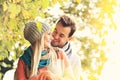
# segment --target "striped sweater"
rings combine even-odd
[[[64,50],[65,53],[68,57],[69,59],[72,54],[72,51],[71,44],[69,42],[61,49]]]

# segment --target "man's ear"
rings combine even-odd
[[[68,38],[69,41],[73,39],[72,35],[71,37]]]

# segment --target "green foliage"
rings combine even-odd
[[[13,67],[13,63],[23,52],[23,50],[30,44],[23,38],[23,34],[24,24],[25,23],[30,20],[34,20],[37,16],[39,16],[43,18],[48,18],[52,20],[49,20],[50,24],[54,22],[55,22],[56,18],[53,14],[57,15],[61,14],[59,12],[61,9],[65,14],[69,14],[70,16],[74,16],[77,23],[78,29],[79,32],[83,32],[83,33],[87,32],[84,30],[88,30],[87,35],[78,36],[81,34],[77,34],[77,36],[75,36],[75,40],[77,40],[77,44],[81,44],[81,47],[77,47],[75,48],[79,48],[78,54],[80,55],[81,59],[82,66],[83,72],[87,72],[89,73],[85,73],[88,80],[97,80],[99,79],[95,75],[99,76],[100,75],[105,62],[106,62],[107,58],[106,57],[106,45],[107,47],[106,38],[105,38],[108,34],[109,30],[114,30],[117,28],[113,20],[112,16],[117,3],[116,0],[103,0],[105,1],[99,0],[91,0],[93,1],[87,0],[51,0],[53,1],[47,0],[0,0],[0,73],[0,79],[5,72]],[[57,3],[61,5],[60,6],[59,9],[55,10],[56,12],[52,14],[49,13],[50,9],[50,6],[52,9]],[[84,80],[84,76],[81,76],[80,80]],[[109,24],[105,21],[109,19]],[[4,66],[8,65],[7,66],[7,67]],[[7,63],[9,62],[10,64]]]
[[[79,50],[78,53],[82,59],[81,60],[83,72],[88,72],[84,74],[86,74],[88,78],[86,79],[91,80],[98,80],[98,76],[97,78],[95,75],[99,76],[100,75],[105,62],[107,61],[106,53],[108,48],[106,47],[107,45],[106,38],[105,38],[108,34],[110,29],[111,30],[115,30],[117,27],[114,22],[113,19],[113,15],[115,12],[115,7],[117,7],[117,2],[112,0],[113,1],[106,0],[104,1],[100,0],[94,1],[85,0],[81,0],[80,4],[79,5],[76,1],[72,1],[73,4],[68,5],[70,6],[63,5],[62,8],[66,14],[67,13],[70,14],[74,16],[76,21],[79,24],[77,25],[80,33],[82,32],[87,35],[77,34],[76,38],[78,41],[79,42],[75,44],[80,44]],[[109,22],[109,23],[107,22],[108,20]],[[82,78],[83,80],[85,79],[83,78]],[[85,31],[88,30],[87,32]],[[81,35],[83,36],[78,36]],[[114,5],[114,9],[113,7]],[[84,53],[81,53],[82,52]],[[88,73],[90,74],[87,74]]]
[[[27,42],[26,41],[23,37],[23,35],[24,23],[28,21],[29,20],[33,20],[38,16],[42,17],[43,19],[46,15],[44,14],[44,10],[50,5],[50,1],[48,0],[0,0],[0,22],[1,20],[0,25],[0,64],[1,62],[0,67],[0,71],[2,74],[0,74],[0,75],[4,74],[5,72],[13,67],[13,63],[16,59],[20,57],[20,56],[23,52],[24,49],[28,46],[29,46],[29,43]],[[5,68],[4,64],[8,65]],[[10,63],[11,61],[11,64],[8,64],[8,62]],[[0,77],[1,78],[2,76]]]

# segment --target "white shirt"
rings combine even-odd
[[[69,59],[74,73],[74,76],[75,76],[76,80],[80,80],[81,71],[83,70],[81,69],[81,61],[80,61],[80,57],[77,54],[76,52],[75,49],[74,50],[70,43],[69,42],[62,48],[67,56],[67,55],[69,60]],[[74,48],[76,48],[74,47]]]

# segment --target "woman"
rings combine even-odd
[[[24,35],[25,39],[29,41],[31,45],[31,46],[27,48],[24,52],[24,53],[20,58],[18,62],[18,65],[15,74],[15,79],[18,80],[74,80],[74,78],[71,67],[65,55],[61,49],[51,47],[50,43],[51,39],[50,31],[50,27],[47,25],[45,23],[36,21],[37,22],[32,21],[25,24]]]

